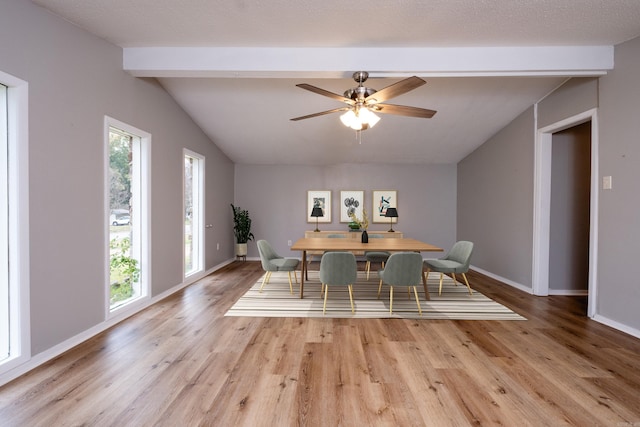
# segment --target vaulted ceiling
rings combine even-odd
[[[250,164],[429,163],[457,163],[534,103],[572,77],[591,77],[604,75],[614,67],[613,46],[640,35],[640,0],[324,0],[31,0],[76,25],[123,48],[123,68],[134,76],[156,78],[220,149],[236,163]],[[357,85],[350,76],[361,69],[371,74],[365,85],[378,90],[415,74],[428,83],[388,102],[439,111],[430,119],[383,114],[377,126],[359,134],[341,124],[338,112],[295,122],[291,118],[344,106],[341,102],[294,86],[304,82],[338,94]]]

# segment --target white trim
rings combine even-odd
[[[8,154],[9,174],[9,232],[8,236],[11,247],[9,258],[11,267],[9,282],[11,297],[17,299],[16,306],[17,312],[12,316],[15,323],[11,325],[11,356],[0,365],[0,375],[26,362],[31,355],[30,300],[29,215],[29,173],[28,98],[28,83],[20,79],[0,71],[0,81],[8,87],[8,128],[9,150]]]
[[[640,339],[640,330],[632,328],[627,325],[620,323],[609,318],[598,314],[596,314],[591,318],[598,322],[618,330],[633,336]]]
[[[529,294],[533,294],[532,289],[526,286],[495,274],[477,267],[473,265],[469,268],[480,273],[484,275],[499,281]]]
[[[550,294],[548,281],[549,271],[550,198],[551,184],[551,149],[553,133],[561,131],[570,127],[591,121],[591,173],[590,196],[590,222],[588,308],[588,316],[593,318],[596,314],[597,288],[597,263],[599,183],[598,149],[599,145],[598,130],[597,107],[544,127],[537,130],[535,141],[534,202],[534,214],[532,276],[533,294],[542,296]]]
[[[561,296],[588,296],[588,291],[586,290],[567,290],[549,289],[548,295]]]
[[[350,78],[353,70],[374,70],[369,77],[400,77],[414,75],[425,77],[470,76],[599,76],[614,68],[614,45],[605,46],[451,47],[406,47],[396,48],[372,47],[368,48],[332,47],[303,48],[253,47],[131,47],[123,49],[123,69],[138,77],[214,77],[231,78],[246,77],[293,78]]]
[[[119,312],[107,320],[88,329],[34,356],[24,363],[7,372],[0,373],[0,386],[4,385],[35,368],[49,361],[76,346],[121,322],[141,311],[181,290],[202,278],[235,261],[235,259],[230,259],[213,267],[205,272],[199,278],[188,278],[191,280],[179,284],[158,295],[146,300],[143,304],[137,305],[135,311]]]

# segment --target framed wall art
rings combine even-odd
[[[307,223],[316,223],[316,221],[320,223],[331,223],[331,190],[309,190],[307,193]],[[314,207],[320,207],[323,211],[323,216],[317,218],[310,216]]]
[[[350,213],[353,212],[358,219],[362,220],[363,216],[364,200],[364,191],[340,191],[340,208],[340,223],[346,223],[351,222]]]
[[[387,208],[394,207],[392,208],[397,208],[397,190],[374,190],[372,193],[372,218],[374,223],[396,223],[398,218],[386,218],[385,216]]]

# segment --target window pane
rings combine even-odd
[[[137,233],[136,220],[139,216],[138,209],[135,202],[137,198],[135,193],[139,190],[140,169],[139,164],[139,138],[115,128],[109,128],[109,169],[108,173],[109,191],[109,266],[109,303],[112,310],[144,295],[140,278],[141,274],[139,253],[140,239]]]

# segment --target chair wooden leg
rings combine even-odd
[[[262,292],[262,290],[265,284],[268,283],[269,280],[272,273],[271,271],[267,271],[264,278],[263,279],[261,286],[259,290],[259,292]]]
[[[420,316],[422,315],[421,305],[419,301],[417,290],[415,286],[413,288],[415,296],[418,309]]]
[[[366,261],[366,267],[365,265],[366,271],[366,277],[367,281],[369,279],[370,271],[370,263],[371,265],[370,261]]]
[[[353,299],[353,296],[352,285],[350,284],[349,283],[348,288],[352,312],[353,314],[355,311]]]
[[[325,286],[324,295],[323,313],[323,315],[324,315],[326,311],[326,307],[328,291],[328,285],[323,285]]]
[[[466,273],[462,273],[462,275],[464,279],[466,285],[469,291],[470,295],[472,295],[472,289],[471,289],[468,281],[466,275]]]
[[[441,295],[442,286],[443,282],[443,275],[445,274],[441,273],[440,274],[439,291],[439,295]]]
[[[455,286],[457,286],[457,282],[458,283],[456,278],[455,273],[451,273],[452,278],[454,282]]]
[[[393,286],[390,286],[390,313],[392,313],[393,296]]]
[[[425,293],[425,298],[426,300],[430,300],[430,296],[427,285],[428,277],[430,269],[428,267],[427,270],[423,275],[423,285]]]
[[[381,291],[382,285],[382,278],[379,283],[379,285],[377,297],[379,300]]]
[[[288,274],[288,279],[290,287],[290,294],[293,294],[293,290],[291,278],[291,271],[289,271]]]

